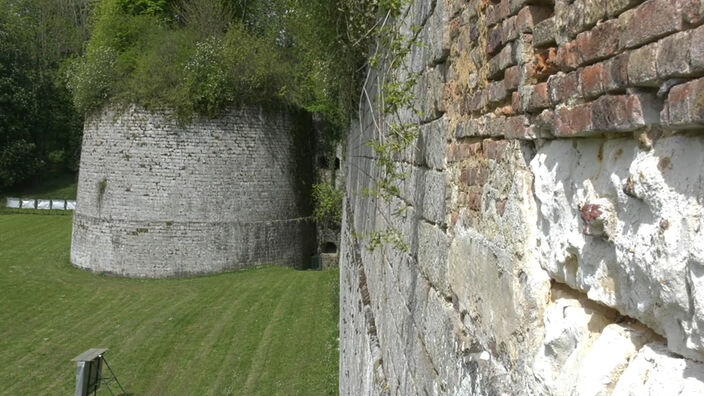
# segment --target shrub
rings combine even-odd
[[[313,184],[313,197],[315,206],[313,214],[314,220],[320,225],[332,227],[338,227],[341,223],[342,207],[343,191],[334,187],[328,183]]]

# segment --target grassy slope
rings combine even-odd
[[[39,178],[35,181],[31,183],[13,188],[11,191],[0,193],[0,196],[21,197],[40,199],[52,199],[75,200],[77,192],[77,184],[75,175],[65,174],[60,174],[56,175],[51,175],[43,178]]]
[[[321,272],[297,271],[281,268],[264,268],[205,277],[175,280],[131,280],[99,276],[73,268],[69,263],[71,217],[6,214],[0,217],[0,394],[72,394],[76,369],[70,359],[90,347],[105,347],[111,349],[106,356],[129,393],[136,395],[206,395],[215,394],[308,395],[337,393],[337,319],[335,295],[337,271]]]

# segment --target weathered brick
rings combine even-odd
[[[496,55],[490,59],[488,67],[488,77],[491,79],[495,79],[500,76],[503,71],[509,67],[515,65],[515,61],[513,52],[513,48],[512,44],[508,44]]]
[[[497,116],[489,115],[485,116],[486,124],[486,129],[485,131],[486,135],[493,137],[499,137],[503,136],[508,128],[507,123],[507,118],[502,116]]]
[[[592,127],[591,117],[592,113],[591,108],[591,102],[573,107],[561,107],[555,110],[553,134],[558,137],[567,137],[580,136],[591,131]]]
[[[581,72],[582,91],[585,98],[591,99],[599,96],[605,92],[604,84],[607,79],[606,71],[603,63],[597,63],[597,64],[585,67]]]
[[[527,94],[526,97],[526,101],[523,107],[524,107],[525,111],[533,113],[539,110],[545,109],[550,106],[550,103],[548,93],[547,83],[543,82],[535,85],[531,87],[526,87]]]
[[[564,71],[574,70],[582,64],[582,57],[578,50],[576,41],[572,41],[562,44],[557,51],[557,58],[556,62],[559,68]]]
[[[462,113],[465,114],[476,112],[482,109],[487,105],[488,99],[488,93],[483,89],[474,92],[474,93],[465,97],[462,108]]]
[[[625,53],[604,62],[606,73],[604,84],[604,90],[608,92],[622,89],[628,85],[628,64],[629,54]]]
[[[481,193],[473,191],[468,192],[468,198],[467,207],[471,210],[476,211],[480,211],[481,209]]]
[[[704,21],[704,0],[676,0],[676,7],[678,12],[682,13],[684,19],[688,24],[693,25],[697,25]]]
[[[569,37],[574,37],[578,34],[590,28],[606,16],[606,7],[605,0],[575,0],[570,7],[568,11],[567,30]]]
[[[555,111],[554,128],[554,135],[560,137],[588,136],[594,134],[609,132],[628,132],[637,130],[646,126],[659,123],[663,104],[652,94],[633,94],[631,95],[604,95],[595,101],[569,108],[562,107]]]
[[[519,34],[516,24],[517,17],[513,16],[503,21],[501,29],[501,41],[503,45],[518,38]]]
[[[533,45],[536,47],[543,47],[555,44],[555,22],[554,18],[549,18],[535,25],[533,29]]]
[[[533,140],[537,137],[536,135],[534,126],[530,122],[528,118],[522,115],[518,116],[507,118],[506,123],[507,128],[504,134],[507,139]]]
[[[486,12],[486,20],[487,26],[492,26],[500,22],[509,16],[509,0],[502,0],[500,3],[489,5]]]
[[[615,20],[609,20],[609,21],[599,24],[591,30],[586,32],[580,33],[577,37],[576,41],[577,45],[577,50],[581,56],[582,63],[588,63],[614,56],[618,50],[618,39],[619,35],[618,22]]]
[[[554,111],[551,109],[546,109],[536,116],[532,117],[532,121],[531,125],[533,129],[533,134],[540,137],[545,137],[549,136],[553,134],[554,124]]]
[[[662,106],[661,102],[651,94],[635,94],[631,95],[606,95],[593,102],[591,119],[592,123],[592,129],[597,132],[622,132],[633,131],[648,125],[659,123]]]
[[[682,19],[681,14],[677,12],[674,0],[648,0],[636,8],[624,12],[618,19],[623,31],[619,39],[620,48],[632,48],[653,41],[670,33],[680,30],[682,26]]]
[[[527,6],[520,10],[517,16],[516,24],[519,32],[526,33],[531,33],[536,25],[552,16],[552,9],[548,7],[534,6]]]
[[[637,49],[631,52],[629,56],[628,69],[628,76],[629,84],[636,86],[646,86],[655,87],[659,86],[659,82],[657,74],[657,59],[658,43],[653,43]]]
[[[456,143],[456,142],[447,146],[446,151],[446,157],[449,162],[457,162],[465,160],[470,158],[474,158],[480,155],[481,147],[481,142],[467,143],[468,142]]]
[[[520,72],[520,66],[513,66],[506,69],[504,75],[504,84],[506,89],[510,91],[516,90],[519,86],[521,77]]]
[[[579,80],[579,73],[575,71],[566,74],[561,72],[552,76],[548,79],[548,93],[552,105],[556,105],[560,103],[567,103],[573,99],[582,98],[581,87]]]
[[[681,32],[667,37],[659,41],[657,51],[657,75],[661,78],[668,78],[682,76],[687,76],[691,74],[690,61],[690,36],[689,32]]]
[[[693,73],[699,73],[704,72],[704,26],[700,26],[699,28],[695,29],[690,32],[690,50],[689,48],[690,56],[691,68]]]
[[[662,113],[662,122],[670,127],[681,128],[702,128],[704,125],[704,77],[684,84],[678,85],[670,89],[665,108]]]
[[[502,42],[502,37],[503,35],[502,30],[503,28],[501,24],[499,24],[492,28],[489,32],[487,37],[486,52],[489,55],[493,55],[498,52],[501,48]]]
[[[521,104],[521,96],[519,92],[515,90],[512,94],[511,102],[512,112],[515,114],[521,113],[523,112]]]
[[[508,142],[509,141],[504,140],[500,140],[486,139],[482,141],[482,150],[486,158],[498,161],[502,160],[504,156]]]
[[[486,117],[479,117],[458,123],[455,130],[455,137],[459,139],[460,138],[470,137],[487,136],[486,129]]]
[[[553,47],[538,53],[534,57],[532,63],[526,65],[526,75],[527,83],[532,83],[544,80],[559,70],[558,52]]]
[[[628,9],[633,7],[638,4],[642,3],[645,0],[606,0],[606,7],[607,15],[612,18],[617,16]]]
[[[524,7],[530,3],[531,3],[535,2],[532,0],[510,0],[509,3],[509,11],[510,15],[516,14],[517,13]]]
[[[507,91],[505,86],[504,81],[494,81],[489,84],[488,91],[488,100],[490,104],[494,104],[502,102],[506,99],[508,95],[508,91]]]
[[[488,179],[489,175],[489,169],[485,166],[472,166],[462,170],[460,178],[462,182],[470,186],[483,186]]]

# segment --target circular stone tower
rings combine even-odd
[[[149,112],[132,106],[125,111],[106,110],[89,118],[85,123],[78,187],[77,207],[74,217],[71,259],[73,265],[93,271],[133,277],[168,277],[210,273],[262,264],[300,266],[308,262],[315,249],[314,229],[309,220],[309,183],[300,177],[309,173],[310,145],[298,117],[284,111],[265,111],[259,108],[247,107],[231,111],[217,119],[198,119],[182,127],[168,112]]]

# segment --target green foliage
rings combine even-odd
[[[195,114],[216,115],[232,104],[280,102],[320,114],[339,130],[346,127],[355,109],[369,39],[360,36],[371,26],[374,17],[388,1],[366,0],[272,0],[266,1],[233,0],[104,0],[96,7],[91,38],[84,56],[67,69],[75,105],[83,112],[92,112],[110,101],[125,104],[137,104],[150,108],[173,107],[182,120]]]
[[[86,32],[85,27],[88,10],[88,0],[0,0],[0,191],[23,182],[41,172],[75,170],[78,164],[82,124],[82,116],[73,109],[68,91],[58,81],[58,72],[62,58],[80,51]]]
[[[313,185],[313,192],[314,206],[313,219],[319,224],[331,227],[339,227],[341,222],[342,206],[343,197],[344,193],[341,189],[337,189],[329,183],[322,183]]]

